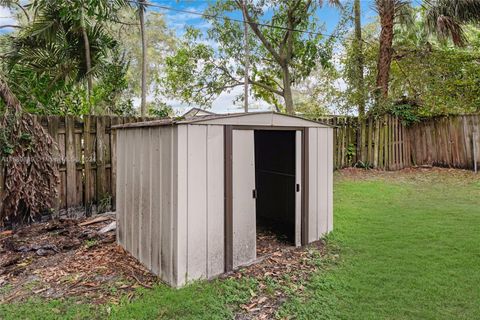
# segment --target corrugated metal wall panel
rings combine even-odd
[[[318,239],[318,171],[318,151],[319,147],[318,140],[318,130],[315,128],[308,128],[309,140],[309,148],[308,152],[309,158],[308,162],[309,164],[309,195],[308,230],[308,239],[310,243]]]
[[[140,226],[141,196],[142,187],[141,182],[141,159],[140,159],[142,143],[142,131],[145,129],[139,129],[134,131],[134,134],[131,147],[133,147],[129,150],[133,150],[132,179],[133,184],[133,188],[132,192],[133,196],[133,206],[130,212],[131,222],[131,252],[133,256],[140,260],[139,251]]]
[[[225,261],[224,251],[225,247],[224,242],[224,172],[223,168],[224,164],[224,135],[223,126],[208,126],[207,129],[207,187],[207,208],[208,238],[207,249],[208,255],[207,264],[207,276],[212,277],[223,273],[225,269],[224,263]]]
[[[309,197],[309,242],[315,241],[324,236],[333,229],[333,128],[308,128],[309,138]]]
[[[132,152],[134,144],[134,136],[133,132],[131,133],[126,133],[125,140],[125,149],[129,151],[126,154],[126,161],[125,180],[125,184],[126,196],[124,224],[125,230],[125,249],[133,254],[132,249],[132,230],[133,222],[132,217],[134,202],[133,204],[134,195],[133,197],[134,167],[133,165],[134,161],[134,152]]]
[[[122,173],[117,177],[116,188],[117,201],[116,202],[117,228],[116,232],[117,240],[120,245],[125,246],[125,230],[124,226],[125,206],[125,152],[125,134],[123,130],[120,130],[117,135],[117,171]]]
[[[161,179],[161,191],[160,195],[161,199],[161,211],[162,215],[161,232],[161,244],[160,267],[162,271],[161,276],[163,280],[171,284],[175,284],[175,278],[173,274],[174,268],[174,262],[173,258],[174,254],[174,250],[173,246],[175,234],[173,213],[171,202],[171,193],[173,183],[171,166],[172,164],[172,136],[174,128],[172,127],[161,127],[160,140],[162,163],[156,167],[161,171],[160,175]]]
[[[140,177],[141,181],[140,183],[141,187],[140,192],[141,196],[140,199],[140,209],[138,213],[140,218],[139,229],[139,256],[144,265],[150,270],[152,269],[151,260],[151,213],[151,177],[153,169],[151,165],[151,153],[152,145],[150,128],[146,128],[141,131],[142,140],[141,143],[141,150],[139,154],[140,162]]]
[[[328,178],[327,184],[328,194],[328,214],[327,212],[328,221],[327,232],[333,231],[333,180],[334,160],[333,162],[334,156],[333,136],[334,130],[332,128],[327,129],[328,133],[328,162],[327,166]]]
[[[187,271],[188,277],[192,279],[207,278],[207,187],[207,177],[206,173],[207,165],[207,126],[190,125],[188,129],[188,167],[187,174],[188,178],[187,189],[188,196],[187,221],[188,222],[187,231],[188,240]]]
[[[317,228],[318,232],[317,237],[319,238],[323,236],[327,233],[328,219],[328,187],[329,189],[328,180],[329,175],[328,168],[328,160],[330,156],[328,152],[328,130],[316,129],[318,137],[318,149],[319,147],[317,162],[317,185],[318,187],[316,196],[317,198],[317,207],[318,213]]]
[[[162,167],[162,163],[161,132],[160,128],[152,128],[151,133],[151,181],[152,185],[151,196],[151,236],[150,240],[151,250],[151,271],[160,276],[161,272],[161,264],[160,260],[161,252],[161,232],[160,232],[162,224],[162,210],[161,212],[162,198],[158,195],[162,195],[162,174],[160,168]]]
[[[178,184],[176,188],[177,194],[176,202],[178,216],[177,229],[177,256],[176,260],[177,266],[177,287],[189,281],[202,278],[209,278],[224,272],[224,186],[223,169],[224,165],[223,138],[223,126],[211,125],[179,125],[177,131],[177,166]]]
[[[187,243],[188,239],[187,216],[188,195],[187,190],[188,181],[187,177],[188,169],[188,141],[187,137],[188,127],[187,125],[181,125],[176,128],[176,132],[175,147],[178,149],[174,158],[178,168],[174,171],[177,177],[176,181],[177,185],[174,191],[176,194],[176,205],[177,221],[175,225],[177,229],[177,233],[175,237],[176,245],[175,249],[176,259],[176,279],[177,285],[181,285],[186,282],[187,268],[187,253],[188,248]]]
[[[118,152],[119,164],[117,174],[117,183],[118,201],[117,210],[118,232],[120,236],[118,242],[142,263],[153,272],[160,275],[165,282],[175,285],[172,273],[173,267],[173,215],[171,194],[173,179],[172,170],[172,135],[173,127],[154,127],[123,130],[118,130]]]

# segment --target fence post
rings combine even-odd
[[[67,209],[73,209],[77,204],[77,198],[78,190],[77,192],[76,167],[75,142],[75,118],[72,116],[65,116],[65,123],[66,147],[65,145],[66,153],[66,186],[67,194],[66,199],[67,213],[69,210]]]
[[[56,116],[48,116],[47,118],[48,132],[52,138],[57,144],[58,142],[58,136],[59,118]],[[58,217],[60,213],[60,197],[61,197],[59,189],[61,187],[58,185],[56,186],[57,190],[57,195],[55,200],[54,201],[54,210],[55,210],[53,215],[54,217]],[[59,158],[61,157],[59,150],[56,151],[58,152],[54,155]],[[54,159],[54,161],[59,161],[58,159]]]
[[[96,176],[96,195],[97,207],[101,202],[105,200],[106,192],[106,185],[105,150],[105,117],[102,116],[97,118],[96,133],[96,171],[97,175]],[[103,208],[96,208],[101,211]]]
[[[92,121],[96,125],[96,118],[93,116],[85,116],[84,119],[83,135],[84,143],[84,194],[86,213],[88,217],[91,213],[93,200],[95,195],[94,194],[95,190],[94,185],[94,177],[92,173],[92,163],[94,158],[93,145],[91,135]]]
[[[478,161],[477,148],[477,137],[478,139],[477,131],[475,131],[474,130],[472,139],[473,145],[473,150],[474,168],[474,172],[477,173],[477,165]]]
[[[0,213],[2,212],[3,208],[3,203],[4,181],[4,177],[5,169],[4,165],[3,156],[1,156],[0,159]]]
[[[378,164],[379,146],[379,140],[380,142],[379,136],[380,126],[380,122],[378,119],[374,119],[375,127],[374,133],[375,137],[374,140],[373,153],[374,151],[373,158],[373,164],[374,168],[378,168]]]

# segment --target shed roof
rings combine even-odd
[[[222,125],[256,126],[301,127],[312,127],[329,128],[334,126],[328,125],[296,116],[288,115],[275,112],[251,112],[249,113],[221,114],[198,116],[187,119],[165,119],[142,122],[123,124],[113,126],[114,129],[134,128],[143,127],[170,126],[188,124],[207,125],[211,124]]]
[[[191,108],[190,110],[185,113],[184,113],[182,117],[186,119],[194,117],[202,116],[207,115],[215,115],[215,113],[210,111],[198,108]]]

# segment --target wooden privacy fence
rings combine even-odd
[[[116,153],[116,135],[115,130],[111,130],[111,126],[118,124],[142,121],[149,118],[101,116],[86,116],[82,117],[66,116],[35,116],[41,124],[58,143],[59,151],[58,157],[60,177],[60,183],[57,188],[59,197],[55,200],[56,204],[54,209],[57,214],[67,210],[71,211],[80,208],[86,208],[87,212],[113,210],[115,205]],[[0,170],[0,182],[3,188],[3,180],[2,173]]]
[[[470,169],[474,168],[474,157],[480,166],[480,115],[451,116],[434,118],[409,126],[404,125],[398,117],[386,115],[376,118],[369,118],[359,123],[356,117],[327,117],[316,120],[335,126],[334,139],[334,165],[336,169],[357,165],[388,170],[397,170],[414,165],[434,165]],[[110,129],[112,125],[149,120],[153,118],[97,116],[76,117],[46,116],[37,116],[39,121],[58,143],[59,147],[60,178],[59,193],[55,208],[56,214],[78,208],[85,208],[89,211],[115,210],[116,155],[116,131]],[[0,196],[3,189],[3,177],[0,169]]]
[[[388,170],[398,170],[407,167],[411,165],[411,150],[408,129],[398,117],[387,115],[375,118],[373,117],[363,120],[361,124],[356,117],[329,117],[317,119],[320,121],[332,125],[336,127],[334,135],[334,165],[336,169],[348,167],[355,165],[377,168]],[[365,134],[361,135],[362,129]]]
[[[433,118],[413,125],[409,129],[410,139],[412,142],[412,163],[418,165],[429,165],[449,167],[469,169],[473,169],[476,164],[480,164],[479,158],[480,148],[480,115],[459,115],[461,116],[439,117]]]

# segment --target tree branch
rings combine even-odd
[[[275,50],[273,46],[266,38],[260,30],[257,23],[253,21],[252,17],[250,15],[246,9],[245,11],[245,16],[247,20],[247,24],[248,23],[255,34],[266,48],[272,55],[277,61],[279,64],[283,63],[283,60],[281,56]],[[238,0],[234,0],[239,8],[243,8],[240,6],[242,5]]]
[[[28,22],[30,22],[30,17],[28,13],[23,6],[19,3],[12,3],[15,5],[24,13],[26,17]]]
[[[0,29],[7,28],[14,28],[21,29],[21,26],[15,25],[0,25]]]
[[[283,96],[283,92],[276,89],[270,86],[260,82],[255,81],[249,78],[249,83],[256,85],[266,90],[281,96]]]

